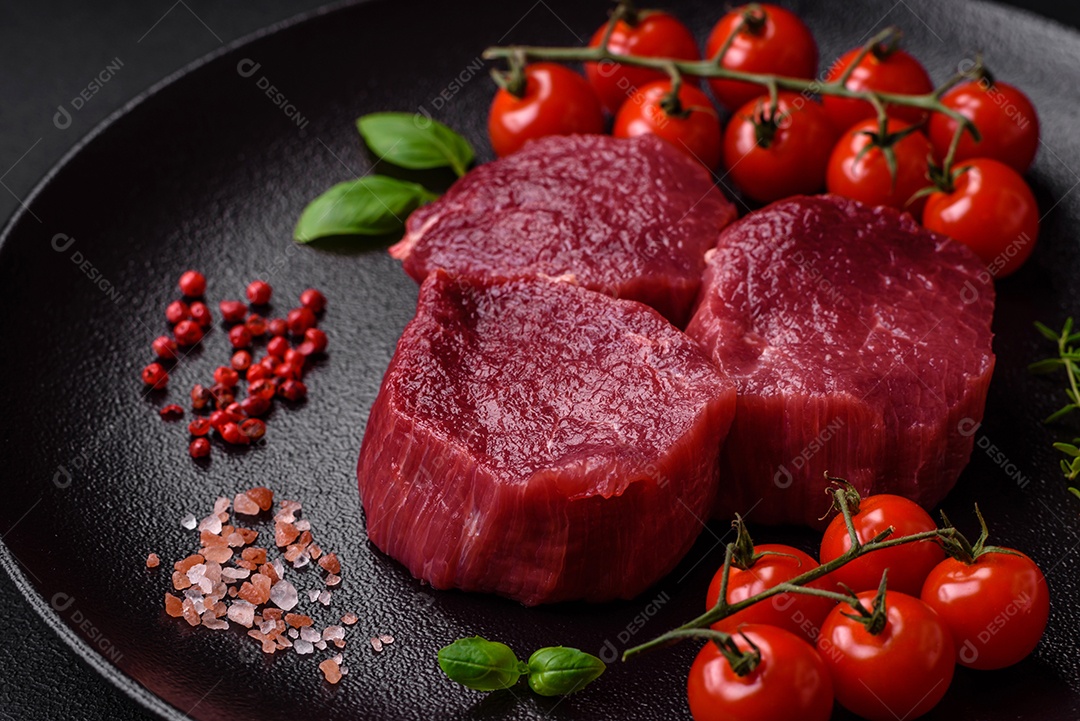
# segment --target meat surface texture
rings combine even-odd
[[[418,283],[437,267],[454,273],[499,276],[533,275],[560,278],[615,297],[637,300],[653,307],[678,326],[685,325],[700,285],[705,253],[714,246],[720,230],[736,218],[736,210],[713,185],[710,173],[671,145],[651,135],[627,140],[598,135],[552,136],[533,141],[513,155],[475,168],[451,187],[441,199],[414,212],[408,219],[404,238],[389,250]]]
[[[358,474],[369,539],[434,588],[494,592],[530,605],[580,599],[596,602],[636,596],[672,569],[693,544],[716,497],[719,450],[735,410],[734,386],[697,345],[650,308],[567,284],[539,279],[463,279],[436,270],[422,286],[416,315],[404,331],[371,412],[360,454]]]
[[[975,428],[982,418],[995,358],[991,350],[994,289],[984,266],[965,246],[922,229],[909,215],[832,196],[792,198],[769,206],[726,228],[707,265],[698,306],[686,332],[699,341],[738,386],[737,412],[720,461],[726,483],[718,497],[716,516],[728,519],[736,511],[758,522],[816,525],[828,508],[824,472],[846,478],[862,492],[897,493],[931,508],[952,488],[970,456]]]

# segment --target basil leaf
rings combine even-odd
[[[528,682],[530,686],[536,693],[546,696],[558,696],[571,694],[580,690],[600,676],[606,669],[605,663],[597,657],[579,650],[560,646],[543,648],[533,653],[528,662],[529,675]]]
[[[444,167],[452,167],[459,177],[464,175],[469,165],[475,159],[475,153],[468,141],[445,125],[420,114],[387,112],[364,115],[356,121],[358,130],[366,143],[380,158],[399,166],[410,169],[426,169]]]
[[[305,243],[318,238],[337,235],[379,235],[399,232],[409,214],[419,206],[438,197],[419,185],[380,175],[371,175],[335,185],[309,203],[302,212],[294,231],[295,240]]]
[[[463,638],[439,650],[438,655],[439,666],[450,679],[472,689],[482,691],[493,691],[513,687],[528,669],[507,645],[477,637]]]

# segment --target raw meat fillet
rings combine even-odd
[[[475,168],[453,186],[441,199],[414,212],[408,220],[406,236],[389,251],[418,283],[440,266],[453,273],[504,276],[535,275],[559,278],[617,297],[637,300],[652,306],[677,325],[685,325],[698,290],[706,252],[714,246],[719,231],[737,217],[735,209],[715,188],[708,171],[666,142],[651,135],[627,140],[597,135],[552,136],[530,142],[516,154]]]
[[[434,588],[494,592],[530,605],[577,599],[598,601],[634,597],[671,570],[692,545],[716,496],[719,449],[734,412],[734,387],[694,343],[650,308],[567,284],[538,279],[459,279],[437,270],[422,285],[417,313],[400,340],[369,418],[357,468],[369,539]]]
[[[722,454],[721,467],[727,482],[718,497],[716,515],[726,518],[737,511],[758,522],[815,524],[828,508],[824,471],[846,478],[861,491],[897,493],[930,508],[951,489],[971,455],[973,426],[981,421],[995,358],[991,350],[994,289],[983,264],[965,246],[920,228],[910,216],[833,196],[793,198],[770,205],[726,229],[708,263],[697,310],[687,329],[736,383],[739,393],[736,416]]]

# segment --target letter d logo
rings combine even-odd
[[[958,657],[960,661],[966,664],[970,664],[975,662],[979,655],[978,650],[972,642],[968,638],[958,652]]]
[[[75,600],[74,597],[62,592],[58,592],[51,598],[51,604],[54,609],[59,612],[65,611],[72,606]]]
[[[57,109],[57,113],[54,114],[53,121],[54,126],[58,129],[63,130],[67,129],[72,123],[72,117],[68,110],[61,104]]]

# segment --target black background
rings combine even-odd
[[[0,218],[11,216],[36,182],[78,139],[140,92],[199,57],[256,30],[323,5],[319,0],[275,0],[211,2],[207,0],[145,0],[141,2],[80,2],[72,0],[0,3],[0,128]],[[3,610],[4,631],[0,646],[0,719],[115,719],[123,721],[149,718],[71,654],[24,602],[7,575],[0,574],[0,606]],[[70,125],[62,130],[53,123],[58,106],[70,103],[103,68],[119,59],[122,68],[72,116]],[[1080,6],[1053,0],[1011,3],[1080,27]],[[8,339],[4,348],[10,352],[15,339]]]

